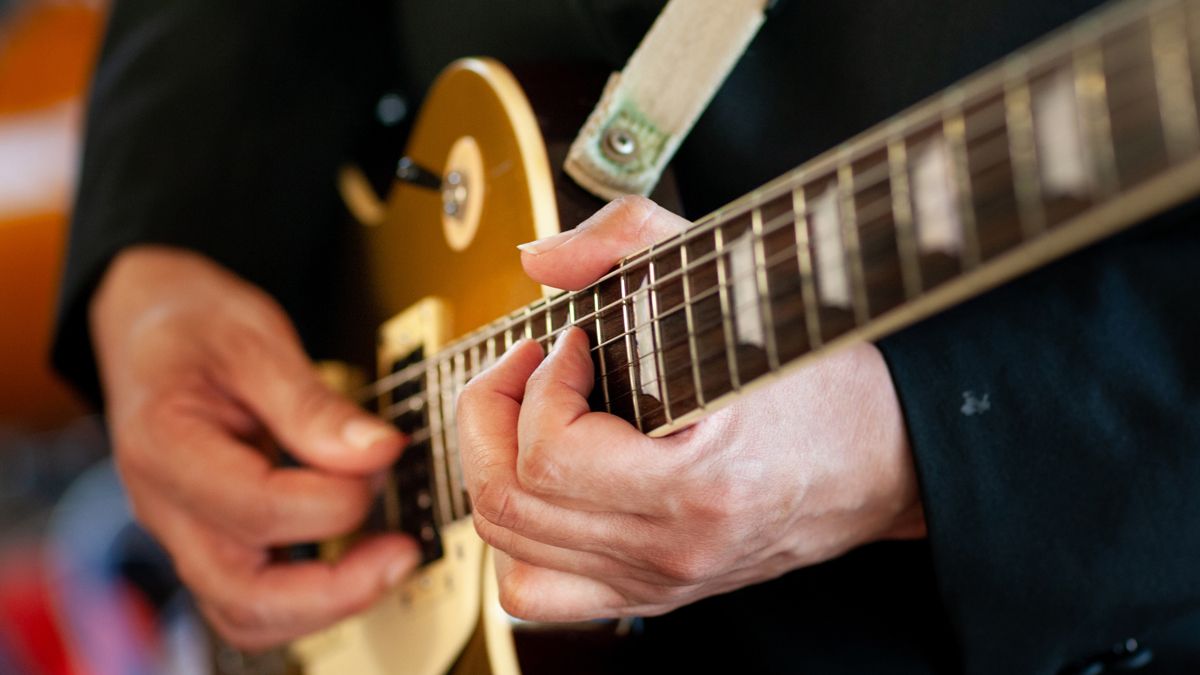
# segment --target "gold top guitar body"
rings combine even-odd
[[[407,157],[440,176],[455,176],[439,190],[397,181],[385,204],[377,201],[353,169],[342,174],[342,190],[353,213],[366,225],[369,256],[382,305],[396,315],[380,330],[379,363],[381,374],[414,354],[433,355],[452,340],[542,296],[544,290],[525,276],[514,246],[560,231],[548,153],[530,104],[511,73],[493,60],[471,59],[455,63],[439,77],[424,104],[407,148]],[[414,577],[367,612],[293,645],[309,674],[428,674],[452,672],[520,673],[510,619],[500,607],[489,555],[462,511],[464,497],[460,488],[453,497],[434,488],[425,496],[450,514],[439,519],[440,559],[426,564]],[[384,503],[382,517],[399,530],[399,508]],[[452,425],[452,402],[440,408],[441,425]],[[434,460],[443,465],[452,449],[442,440]],[[384,393],[381,407],[399,403]],[[594,626],[583,634],[604,634],[603,626]],[[336,555],[337,544],[326,544],[326,554]],[[550,628],[526,626],[527,630],[543,633]]]

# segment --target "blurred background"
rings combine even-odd
[[[113,512],[122,510],[122,500],[110,485],[85,479],[107,452],[97,421],[49,370],[47,354],[81,135],[83,105],[94,56],[102,33],[106,3],[100,0],[0,0],[0,673],[18,675],[96,674],[110,671],[105,664],[92,661],[98,645],[81,645],[80,641],[97,639],[119,651],[144,638],[127,629],[129,618],[154,607],[140,590],[115,585],[99,564],[81,566],[80,559],[104,553],[98,538],[106,518],[93,519],[80,533],[80,519],[62,511],[64,493],[92,491],[91,504],[113,504]]]

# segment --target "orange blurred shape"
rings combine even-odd
[[[82,407],[50,370],[47,358],[59,272],[61,268],[69,203],[63,203],[45,213],[13,213],[13,205],[0,204],[0,425],[32,429],[52,428],[80,414]],[[84,97],[104,19],[95,3],[41,1],[20,3],[8,14],[6,25],[0,25],[0,126],[15,118]],[[62,167],[66,173],[74,172],[74,167]]]
[[[6,39],[0,40],[0,116],[42,108],[79,96],[85,91],[101,32],[103,17],[91,3],[36,2],[18,5],[9,18],[10,24],[0,29]]]
[[[30,429],[46,429],[54,427],[81,413],[80,407],[64,385],[52,373],[48,364],[48,352],[65,231],[63,214],[45,214],[0,222],[0,362],[0,424]]]

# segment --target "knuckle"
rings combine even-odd
[[[323,510],[329,520],[329,526],[337,532],[347,531],[360,523],[366,516],[371,507],[373,498],[369,488],[364,485],[349,486],[345,490],[332,491],[328,493],[327,503],[323,505]]]
[[[656,203],[645,196],[634,194],[625,194],[611,201],[610,206],[621,219],[635,222],[643,220],[658,207]]]
[[[480,375],[470,379],[464,386],[460,392],[457,401],[456,408],[456,412],[463,413],[469,413],[474,406],[477,394],[481,386],[480,379],[484,375]]]
[[[255,545],[274,541],[281,516],[285,511],[280,502],[279,496],[273,491],[267,490],[260,493],[243,495],[237,508],[240,517],[230,518],[226,523],[236,537],[243,542]]]
[[[735,519],[745,505],[746,496],[741,485],[729,480],[719,479],[710,482],[702,489],[692,490],[681,498],[678,510],[683,517],[693,521],[706,523],[712,526],[724,525]]]
[[[528,594],[524,592],[522,586],[508,579],[500,581],[498,589],[499,601],[504,611],[515,618],[526,620],[536,619],[536,610],[529,598]]]
[[[220,369],[223,376],[231,380],[240,374],[243,364],[267,362],[273,361],[277,352],[273,348],[272,342],[264,332],[250,328],[242,322],[228,321],[217,323],[214,327],[214,339],[210,342],[219,347],[213,351],[213,365]]]
[[[547,439],[539,438],[532,442],[518,454],[517,471],[518,482],[523,489],[536,494],[555,494],[559,489],[562,482],[562,471],[550,447],[551,443]]]
[[[511,528],[515,526],[516,520],[511,490],[504,484],[489,478],[485,478],[477,483],[477,488],[473,503],[476,512],[489,522],[500,527]]]
[[[339,403],[336,395],[317,379],[311,378],[298,386],[294,393],[293,411],[295,419],[304,421],[317,419],[329,413],[332,407]]]
[[[275,646],[275,644],[263,640],[245,632],[226,625],[222,625],[218,623],[214,628],[221,636],[226,643],[233,648],[245,652],[255,652],[264,650]]]
[[[711,577],[715,566],[711,557],[695,551],[673,552],[663,556],[658,562],[656,571],[672,586],[684,587],[697,585]]]
[[[225,602],[217,606],[217,610],[221,615],[228,626],[238,630],[249,630],[278,623],[267,613],[261,605],[249,599],[239,599]]]

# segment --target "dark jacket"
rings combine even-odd
[[[929,529],[927,542],[874,544],[828,563],[646,622],[645,634],[666,666],[725,664],[745,672],[880,673],[1079,673],[1131,638],[1156,653],[1146,672],[1200,672],[1200,274],[1200,242],[1191,205],[882,341],[910,429]],[[117,1],[92,93],[84,160],[54,355],[57,367],[94,395],[97,389],[85,321],[87,298],[115,252],[135,242],[162,242],[201,250],[265,288],[291,312],[311,353],[327,356],[329,313],[337,303],[327,253],[344,239],[333,173],[342,160],[360,155],[395,159],[404,127],[382,128],[373,113],[382,94],[399,93],[413,109],[438,70],[459,55],[489,54],[511,63],[547,61],[588,63],[618,70],[663,3],[637,0],[563,0],[322,3],[218,0]],[[1097,4],[1094,0],[841,0],[834,2],[783,0],[678,155],[676,163],[686,214],[696,218],[977,69]],[[963,392],[989,396],[987,414],[962,414]]]

